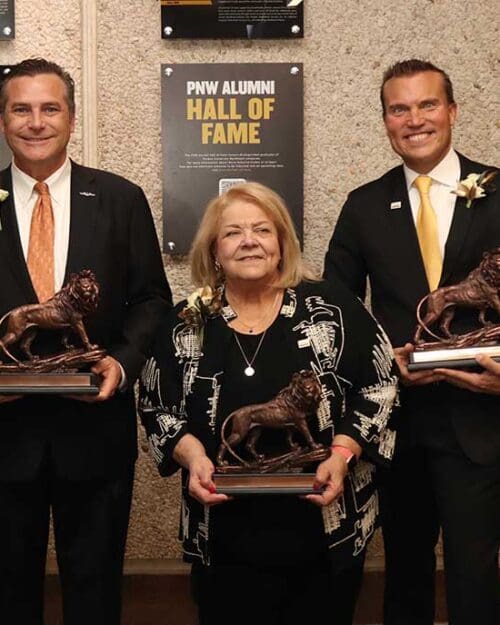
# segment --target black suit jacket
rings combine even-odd
[[[325,279],[332,280],[339,278],[361,297],[365,297],[368,277],[370,282],[372,308],[375,315],[383,325],[395,347],[412,340],[416,324],[415,311],[418,301],[429,292],[409,200],[403,168],[398,166],[379,178],[351,192],[342,210],[325,258]],[[447,384],[440,384],[411,389],[402,389],[402,439],[440,445],[438,432],[447,421],[452,423],[454,434],[465,453],[476,462],[487,464],[500,461],[500,397],[469,392]],[[500,245],[500,193],[498,189],[485,197],[478,199],[467,209],[465,198],[457,198],[452,224],[446,245],[441,286],[457,283],[479,264],[483,253]],[[477,325],[477,314],[459,309],[454,327],[458,332]],[[480,173],[488,167],[459,155],[462,180],[470,173]],[[390,208],[392,203],[400,203],[400,208]]]
[[[70,233],[65,283],[72,273],[88,268],[93,270],[100,285],[100,298],[97,312],[85,321],[90,340],[105,348],[124,368],[128,383],[126,392],[118,392],[110,400],[97,404],[89,404],[56,396],[28,396],[12,403],[0,404],[0,480],[25,480],[34,476],[44,458],[49,459],[58,475],[73,479],[82,479],[122,472],[136,458],[136,413],[132,387],[145,360],[158,321],[171,304],[171,294],[164,272],[157,237],[147,200],[139,187],[116,175],[72,164]],[[13,202],[11,167],[0,172],[0,187],[9,191],[9,197],[0,206],[0,316],[20,305],[37,302],[22,251]],[[61,347],[57,333],[41,332],[33,344],[33,352],[38,354],[59,351]]]

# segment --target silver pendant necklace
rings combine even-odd
[[[237,332],[233,332],[234,337],[243,357],[245,362],[247,366],[244,370],[244,374],[248,377],[252,377],[255,373],[255,369],[253,365],[262,345],[262,344],[267,332],[267,328],[263,333],[260,339],[256,349],[250,361],[249,359],[248,359],[236,333]]]

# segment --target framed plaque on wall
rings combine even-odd
[[[0,0],[0,40],[9,40],[15,38],[15,0]]]
[[[303,37],[303,21],[304,0],[161,0],[162,38],[168,39],[179,38],[209,38],[216,39],[237,38],[246,39],[299,38]]]
[[[299,236],[302,241],[303,195],[303,69],[301,63],[252,63],[206,64],[162,64],[162,141],[163,163],[163,231],[164,251],[168,253],[187,253],[207,202],[231,185],[250,180],[261,182],[278,192],[288,205]]]
[[[0,133],[0,170],[5,168],[10,164],[12,156],[10,149],[5,141],[3,133]],[[9,73],[11,66],[5,65],[0,65],[0,85],[2,81],[4,76]],[[1,5],[1,0],[0,1],[0,7]]]

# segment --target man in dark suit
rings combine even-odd
[[[391,472],[383,476],[380,487],[382,517],[386,555],[385,625],[432,625],[434,617],[435,544],[442,527],[449,615],[452,625],[494,625],[500,622],[497,558],[500,539],[500,365],[487,358],[480,359],[480,372],[442,370],[408,373],[407,365],[416,324],[415,311],[418,302],[434,287],[458,283],[481,262],[483,253],[500,245],[500,190],[474,200],[468,208],[466,198],[454,196],[458,180],[489,169],[455,152],[450,144],[457,111],[450,79],[442,70],[427,62],[412,60],[398,63],[385,73],[381,93],[384,121],[391,145],[404,162],[381,177],[351,192],[344,205],[326,255],[325,276],[328,280],[341,279],[363,299],[369,277],[373,311],[388,333],[395,348],[402,383],[399,445]],[[476,312],[458,311],[454,331],[478,326]],[[433,212],[426,212],[426,228],[422,229],[425,193]],[[431,189],[419,191],[422,179]]]
[[[0,205],[0,317],[17,306],[45,299],[64,285],[72,274],[89,267],[101,286],[97,312],[86,321],[89,338],[108,352],[92,369],[101,376],[99,395],[77,398],[35,395],[0,397],[0,622],[12,624],[33,625],[42,623],[44,574],[50,510],[52,514],[63,598],[64,623],[68,625],[119,625],[121,578],[136,455],[136,424],[133,386],[147,353],[157,322],[172,303],[151,214],[142,189],[130,182],[113,174],[77,165],[67,158],[67,145],[74,126],[74,81],[62,68],[43,59],[29,59],[14,67],[0,89],[0,126],[13,153],[13,164],[0,173],[0,187],[9,194]],[[40,355],[60,351],[60,337],[43,330],[32,345],[33,353]],[[36,233],[35,216],[47,190],[50,203],[39,210],[50,220]],[[49,230],[52,234],[46,250],[42,241]]]

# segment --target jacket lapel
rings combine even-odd
[[[219,395],[224,376],[225,360],[232,334],[231,330],[222,316],[218,316],[207,321],[205,325],[203,345],[201,347],[201,355],[190,395],[187,398],[188,409],[192,415],[196,415],[193,419],[192,425],[194,434],[205,438],[208,453],[216,454],[216,422],[219,417]]]
[[[384,209],[389,212],[388,227],[388,236],[392,250],[391,254],[404,269],[406,282],[411,290],[424,293],[428,292],[428,284],[410,204],[406,180],[402,165],[392,171],[393,179],[389,181],[388,187],[387,205]]]
[[[205,327],[204,338],[204,342],[202,349],[202,354],[210,354],[210,358],[201,358],[199,363],[198,378],[211,378],[224,370],[226,356],[228,347],[232,337],[232,330],[227,324],[223,317],[219,315],[207,322]]]
[[[37,303],[38,299],[34,291],[29,274],[21,243],[15,210],[12,183],[11,166],[0,172],[0,187],[9,192],[9,197],[0,204],[0,252],[3,256],[6,264],[12,272],[26,299],[26,303]]]
[[[465,240],[473,219],[476,213],[473,206],[467,207],[467,199],[462,197],[457,197],[452,221],[449,234],[446,243],[442,274],[440,284],[445,284],[451,275],[456,264],[460,257]],[[484,167],[472,162],[459,154],[460,166],[460,178],[461,180],[474,171],[478,173],[484,169]]]
[[[93,258],[94,249],[92,245],[95,235],[99,204],[99,194],[92,171],[72,162],[71,181],[71,209],[69,243],[67,260],[64,283],[68,280],[71,274],[92,266],[95,262]]]

